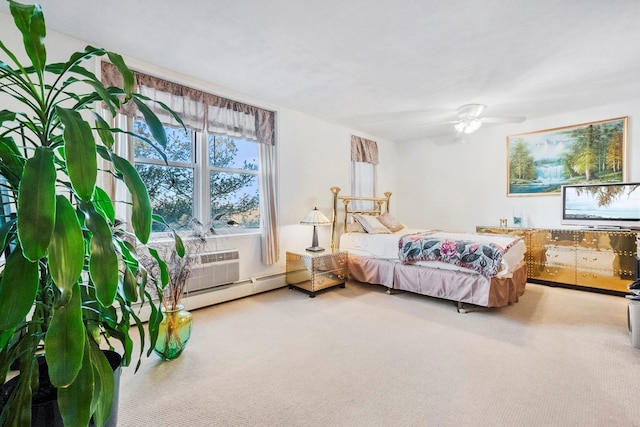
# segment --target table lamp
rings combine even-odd
[[[300,223],[306,225],[313,225],[313,236],[312,243],[311,247],[306,248],[307,251],[314,252],[319,252],[324,251],[324,248],[318,246],[317,225],[330,225],[330,220],[320,211],[315,207]]]

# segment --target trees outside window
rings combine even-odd
[[[239,233],[257,231],[260,226],[259,203],[259,152],[257,143],[227,136],[207,135],[200,132],[165,126],[168,142],[165,152],[167,159],[166,164],[157,151],[139,139],[133,140],[133,153],[136,167],[143,181],[148,187],[154,214],[161,216],[169,226],[177,230],[188,229],[192,219],[196,218],[203,223],[208,223],[216,230],[234,231]],[[133,120],[134,130],[152,140],[151,133],[143,121]],[[165,231],[165,226],[156,222],[153,231]],[[202,147],[202,141],[207,141],[206,146]]]

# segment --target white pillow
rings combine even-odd
[[[356,220],[360,223],[366,232],[370,234],[390,234],[391,232],[388,228],[379,221],[377,217],[368,215],[356,214],[354,216]]]

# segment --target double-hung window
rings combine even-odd
[[[210,135],[208,139],[208,170],[209,185],[208,198],[210,202],[209,211],[214,225],[218,222],[231,227],[241,227],[245,230],[257,230],[260,226],[260,210],[258,145],[254,142],[222,136]]]
[[[191,219],[195,218],[219,232],[245,233],[258,231],[260,226],[260,214],[258,146],[256,142],[222,135],[209,135],[203,132],[169,126],[165,126],[168,144],[165,150],[166,162],[157,150],[144,139],[133,138],[133,153],[135,166],[148,190],[154,214],[161,216],[171,228],[178,230],[191,228]],[[144,120],[133,119],[134,132],[148,139],[154,140]],[[155,222],[153,231],[165,231],[164,225]]]
[[[142,138],[129,138],[128,152],[149,192],[154,214],[161,216],[172,229],[189,229],[194,218],[215,231],[238,233],[260,233],[263,264],[269,265],[277,261],[279,254],[276,195],[275,112],[214,95],[134,71],[136,86],[134,90],[144,96],[163,103],[171,108],[180,121],[153,102],[145,102],[162,122],[167,135],[168,143],[162,154],[153,146],[154,140],[136,105],[126,104],[121,111],[126,120],[126,128],[140,134]],[[102,79],[106,86],[121,86],[122,77],[112,64],[102,62],[101,67]],[[153,232],[167,229],[160,223],[155,223]],[[180,122],[187,128],[186,133]]]

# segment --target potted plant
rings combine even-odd
[[[122,365],[129,365],[133,356],[132,325],[142,335],[137,366],[146,350],[150,355],[162,316],[147,290],[146,273],[136,254],[136,244],[148,243],[153,219],[148,193],[135,168],[113,150],[115,134],[125,131],[112,127],[98,112],[100,102],[113,117],[123,103],[133,102],[146,119],[156,144],[167,144],[162,124],[143,101],[151,101],[132,92],[135,77],[118,54],[89,46],[82,52],[73,53],[67,62],[47,64],[45,41],[46,28],[42,8],[37,5],[25,5],[9,0],[11,14],[21,35],[29,65],[24,62],[0,40],[0,189],[3,211],[0,229],[1,266],[0,281],[0,374],[4,384],[11,366],[19,365],[18,380],[0,415],[1,424],[15,426],[30,425],[32,399],[39,381],[38,359],[46,363],[51,383],[57,391],[57,405],[65,425],[104,425],[109,416],[114,394],[114,375],[102,349],[117,347],[122,353]],[[97,183],[99,156],[103,162],[99,168],[123,181],[131,196],[131,218],[125,220],[133,232],[125,230],[115,217],[112,199]],[[103,56],[107,56],[123,76],[123,87],[106,87],[83,63]],[[136,303],[151,305],[147,336],[135,309]],[[184,253],[179,238],[175,243],[179,255]]]

